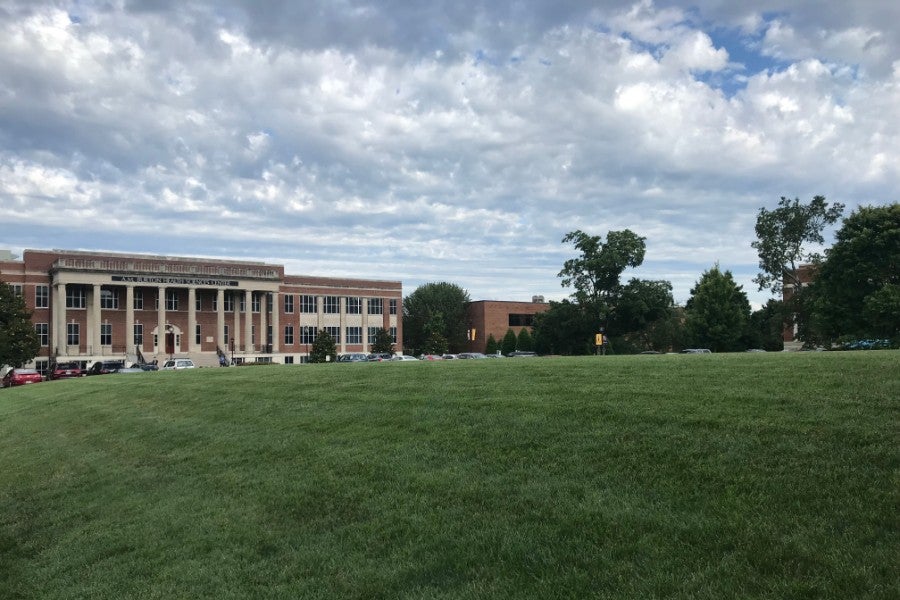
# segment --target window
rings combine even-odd
[[[100,301],[101,309],[119,309],[119,300],[118,291],[116,290],[101,288],[100,295]]]
[[[294,345],[294,329],[293,325],[288,325],[284,327],[284,345]]]
[[[339,326],[327,326],[323,328],[333,339],[335,344],[341,344],[341,331]]]
[[[324,313],[329,314],[338,314],[340,310],[339,307],[339,298],[336,296],[324,296]]]
[[[79,346],[80,342],[80,325],[77,323],[67,323],[66,327],[67,333],[67,346]]]
[[[201,312],[202,310],[202,294],[199,292],[196,293],[195,302],[195,311],[197,312]]]
[[[35,330],[39,339],[41,347],[45,347],[49,346],[49,323],[35,323]]]
[[[252,312],[256,313],[260,313],[261,301],[261,296],[258,294],[251,294]]]
[[[251,325],[251,333],[250,344],[254,346],[256,339],[256,325]]]
[[[368,304],[368,314],[372,315],[383,314],[383,300],[380,298],[370,298]]]
[[[529,327],[533,325],[533,314],[509,314],[508,318],[508,322],[509,326],[529,326]]]
[[[301,312],[307,314],[313,314],[317,313],[317,305],[316,296],[310,295],[301,295]]]
[[[229,330],[229,326],[225,324],[223,334],[224,334],[224,338],[223,342],[226,348],[230,347],[229,346],[230,341]]]
[[[307,326],[303,326],[301,329],[301,335],[300,344],[312,344],[316,341],[317,331],[315,327]]]
[[[397,327],[390,327],[389,330],[390,335],[393,343],[396,344],[397,342]]]
[[[239,312],[246,312],[246,296],[244,295],[240,295],[239,302]]]
[[[292,356],[285,356],[284,359],[284,364],[294,364],[294,357]]]
[[[284,297],[284,314],[293,314],[294,310],[294,296],[291,294],[285,294]]]
[[[84,288],[76,286],[67,286],[66,291],[66,309],[72,309],[85,308],[86,305]]]
[[[133,310],[143,310],[144,306],[144,302],[143,291],[138,289],[134,290],[133,303]]]
[[[390,299],[389,302],[389,314],[392,315],[396,315],[397,313],[398,302],[397,299]]]
[[[270,345],[273,344],[273,335],[274,333],[273,328],[271,325],[267,325],[266,330],[266,345]]]
[[[218,311],[218,295],[217,293],[213,293],[211,297],[211,309],[214,313]]]
[[[23,285],[21,284],[9,284],[12,289],[15,296],[22,296],[23,294]]]
[[[361,314],[361,299],[358,297],[346,297],[346,314]]]
[[[362,327],[352,326],[348,326],[346,329],[346,344],[362,344]]]
[[[224,295],[223,308],[224,312],[234,312],[235,309],[234,294],[229,292]]]
[[[166,311],[177,311],[179,303],[178,302],[178,290],[166,290]]]
[[[35,292],[35,308],[49,308],[49,286],[43,285],[37,285]]]
[[[101,346],[112,346],[112,324],[108,322],[100,323],[100,340]]]
[[[199,346],[202,342],[201,331],[201,325],[196,323],[195,328],[195,344]]]
[[[142,347],[143,345],[143,324],[139,323],[135,323],[133,331],[133,342],[135,346]]]

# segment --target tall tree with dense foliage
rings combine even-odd
[[[685,306],[687,335],[692,345],[707,347],[716,352],[741,350],[746,349],[745,335],[751,311],[746,293],[734,280],[730,271],[721,271],[717,265],[704,273],[691,291],[691,296]]]
[[[754,279],[760,290],[769,289],[775,294],[781,294],[784,286],[790,286],[791,292],[785,296],[786,313],[789,317],[789,325],[798,325],[800,340],[809,337],[808,326],[810,307],[807,291],[803,285],[801,265],[812,265],[814,269],[821,261],[821,254],[815,250],[824,243],[823,232],[826,226],[835,224],[841,217],[845,205],[836,202],[830,205],[823,196],[817,195],[807,204],[801,203],[798,198],[791,200],[782,196],[777,208],[771,211],[764,208],[759,209],[755,229],[757,240],[750,245],[758,251],[760,272]]]
[[[817,326],[829,339],[844,336],[859,337],[900,338],[900,204],[895,203],[887,206],[862,207],[847,217],[836,234],[836,242],[827,252],[827,258],[820,266],[813,289],[816,299]]]
[[[422,352],[430,339],[443,338],[451,352],[463,351],[467,346],[467,333],[466,308],[470,300],[468,292],[456,284],[445,282],[423,284],[403,300],[403,319],[404,347],[413,352]]]
[[[489,334],[486,344],[485,353],[488,354],[497,354],[499,349],[499,345],[496,339],[493,334]]]
[[[622,289],[614,315],[611,329],[621,337],[626,338],[631,345],[635,345],[637,350],[656,350],[661,351],[669,349],[673,343],[672,317],[676,311],[671,282],[660,280],[643,280],[632,278]]]
[[[375,338],[371,350],[374,353],[383,353],[394,354],[394,345],[392,337],[389,331],[383,328],[378,328],[375,333]]]
[[[562,286],[574,288],[573,297],[582,308],[597,316],[601,324],[605,323],[616,306],[622,289],[620,277],[627,268],[635,268],[642,264],[646,248],[644,238],[627,229],[620,231],[609,231],[605,241],[599,236],[592,236],[579,230],[572,231],[563,238],[562,243],[572,243],[579,252],[579,256],[565,261],[559,275],[562,279]]]
[[[784,305],[781,300],[770,299],[762,308],[751,313],[747,331],[746,344],[748,348],[757,348],[769,351],[780,351],[784,349],[783,333],[785,320]]]
[[[516,351],[517,345],[517,337],[514,331],[510,327],[507,331],[501,343],[501,350],[502,354],[507,355],[512,352]]]
[[[534,347],[533,338],[527,327],[523,327],[518,334],[517,339],[516,349],[520,351],[533,351]]]
[[[336,361],[337,355],[335,339],[324,329],[318,332],[312,346],[309,359],[313,363],[319,363],[332,362]]]
[[[551,301],[548,309],[535,315],[534,320],[534,332],[533,336],[536,351],[541,354],[584,355],[593,353],[594,335],[597,331],[597,316],[589,314],[577,304],[569,300],[564,300],[560,302]]]
[[[40,341],[31,320],[31,315],[27,310],[24,298],[16,293],[10,285],[0,281],[0,366],[7,365],[15,367],[20,366],[32,360],[38,353],[40,349]]]

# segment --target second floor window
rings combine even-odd
[[[49,323],[35,323],[35,330],[38,336],[40,343],[40,347],[45,347],[49,346]]]
[[[313,314],[317,313],[317,305],[316,296],[310,295],[301,295],[301,312],[307,314]]]
[[[49,286],[42,285],[38,285],[35,289],[36,290],[35,303],[35,308],[49,308]]]
[[[294,311],[294,296],[291,294],[285,294],[284,297],[284,314],[292,314]]]
[[[383,314],[383,298],[370,298],[368,302],[368,314],[373,315]]]
[[[66,308],[69,309],[85,308],[86,305],[84,288],[76,286],[67,286],[66,291]]]
[[[346,297],[346,314],[361,314],[361,299],[358,297]]]
[[[118,291],[116,290],[102,288],[100,292],[100,304],[102,309],[118,309],[119,303]]]
[[[339,298],[336,296],[324,296],[324,313],[329,314],[338,314],[340,310],[339,305]]]
[[[178,294],[177,290],[166,290],[166,311],[178,311]]]

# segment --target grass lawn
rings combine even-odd
[[[900,598],[900,430],[900,351],[848,353],[680,355],[249,367],[94,377],[0,391],[0,598],[786,598]]]

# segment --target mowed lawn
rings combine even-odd
[[[842,353],[679,355],[248,367],[95,377],[0,391],[0,598],[833,598],[897,598],[900,594],[900,429],[900,351]]]

